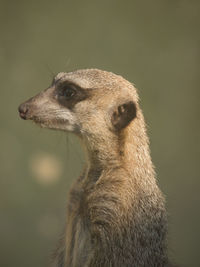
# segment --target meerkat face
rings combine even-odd
[[[70,73],[59,73],[54,79],[51,86],[34,97],[33,97],[19,106],[19,111],[21,118],[32,120],[43,127],[73,132],[82,135],[101,135],[101,131],[119,131],[130,123],[136,117],[136,107],[137,95],[134,87],[120,76],[108,72],[92,69],[90,70],[82,70]]]

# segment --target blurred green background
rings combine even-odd
[[[0,0],[0,58],[1,78],[0,101],[0,197],[0,266],[12,266],[23,267],[48,266],[51,252],[56,246],[59,235],[64,227],[66,198],[72,180],[77,177],[84,163],[84,156],[77,139],[70,135],[58,132],[41,129],[33,124],[20,119],[17,110],[18,105],[41,90],[48,87],[54,74],[61,71],[69,72],[76,69],[93,67],[112,71],[123,76],[135,84],[139,91],[151,141],[152,156],[157,171],[159,185],[166,196],[169,215],[169,251],[171,258],[181,266],[200,267],[199,251],[200,247],[200,215],[199,211],[200,197],[199,161],[200,151],[199,136],[200,132],[199,117],[200,78],[199,73],[199,22],[200,0],[169,0],[87,1],[69,1],[65,0],[49,1],[12,1]]]

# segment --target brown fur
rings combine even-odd
[[[61,73],[56,76],[51,87],[21,105],[19,109],[21,117],[25,119],[31,119],[45,127],[67,131],[72,131],[80,137],[84,144],[86,151],[88,163],[81,177],[74,183],[69,194],[67,213],[67,219],[65,233],[60,243],[56,256],[55,266],[60,267],[110,267],[159,267],[168,266],[166,243],[167,224],[164,198],[157,185],[155,178],[155,174],[149,151],[149,144],[142,112],[139,106],[137,92],[133,85],[120,76],[107,72],[94,69],[81,70],[70,73]],[[73,87],[76,91],[74,96],[68,98],[69,93],[74,94]]]

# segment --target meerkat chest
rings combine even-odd
[[[66,266],[76,267],[87,266],[87,264],[91,249],[91,238],[88,226],[88,222],[86,216],[85,218],[83,208],[84,204],[83,202],[84,200],[83,193],[82,189],[76,186],[76,188],[72,189],[70,193],[70,197],[68,205],[68,212],[66,230],[66,253],[65,257],[66,261]]]

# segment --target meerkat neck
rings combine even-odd
[[[113,133],[104,134],[97,138],[96,136],[92,138],[84,140],[85,142],[88,158],[89,169],[106,169],[119,168],[121,167],[127,170],[132,178],[142,181],[146,183],[146,180],[151,180],[151,185],[154,178],[154,170],[150,155],[149,148],[149,143],[148,138],[146,134],[145,126],[142,113],[139,113],[133,124],[131,124],[119,134]]]
[[[138,111],[137,117],[132,124],[125,129],[124,130],[119,138],[119,147],[122,158],[123,161],[125,166],[131,171],[139,171],[144,172],[149,175],[152,174],[153,177],[154,175],[154,169],[151,158],[150,154],[149,145],[149,140],[146,133],[146,129],[144,120],[143,115],[141,111]],[[142,177],[144,176],[143,174]]]
[[[101,138],[94,138],[91,143],[91,139],[88,143],[86,141],[86,153],[87,155],[89,168],[93,169],[97,169],[101,168],[103,169],[115,167],[121,165],[121,161],[118,149],[118,140],[119,139],[114,136],[107,136],[106,140],[104,136],[99,137]]]

